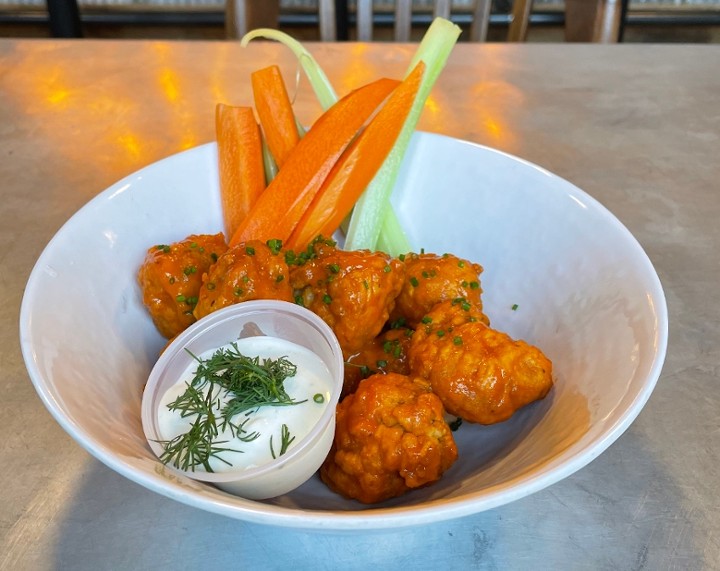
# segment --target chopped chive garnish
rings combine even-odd
[[[266,242],[266,243],[269,248],[270,249],[272,254],[277,255],[280,251],[282,247],[282,240],[278,239],[271,239]]]
[[[457,431],[462,424],[463,421],[461,417],[457,417],[457,418],[448,424],[449,427],[452,432]]]

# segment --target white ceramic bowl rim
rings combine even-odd
[[[23,356],[31,379],[43,403],[63,429],[91,454],[112,469],[149,489],[186,504],[220,514],[252,522],[307,529],[330,530],[378,529],[425,524],[459,517],[500,506],[538,491],[566,477],[591,462],[619,438],[635,419],[649,398],[661,373],[667,349],[668,323],[666,300],[659,280],[649,259],[636,239],[604,206],[578,188],[567,183],[563,192],[600,214],[613,229],[623,235],[628,247],[636,250],[635,257],[648,279],[647,295],[655,313],[655,352],[644,384],[620,416],[600,435],[589,442],[576,442],[530,475],[523,474],[486,489],[480,495],[433,499],[423,504],[398,507],[372,507],[357,511],[297,509],[236,498],[225,502],[222,495],[206,496],[188,494],[187,489],[150,471],[142,471],[115,455],[111,449],[91,438],[84,428],[62,413],[62,406],[43,377],[38,362],[39,357],[31,335],[33,298],[37,295],[42,273],[58,237],[78,218],[86,215],[107,199],[108,195],[122,191],[139,177],[137,173],[120,181],[90,201],[61,228],[40,256],[29,278],[21,306],[20,319],[20,339]],[[533,164],[508,154],[476,144],[453,140],[457,144],[469,145],[486,153],[502,156],[544,175],[560,179],[551,173]],[[440,135],[422,133],[417,135],[424,141],[441,141],[450,139]],[[168,158],[182,161],[184,156],[215,145],[211,143]]]

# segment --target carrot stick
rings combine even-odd
[[[231,246],[253,239],[263,240],[276,239],[286,241],[308,207],[338,158],[375,110],[397,85],[399,81],[383,78],[357,89],[347,95],[321,115],[312,127],[296,146],[283,167],[261,195],[248,215],[241,223],[230,242]]]
[[[216,107],[216,135],[218,150],[218,164],[220,191],[225,231],[227,237],[232,236],[241,222],[247,215],[265,188],[265,180],[260,129],[256,121],[252,108],[230,106],[219,103]]]
[[[387,101],[365,129],[346,150],[333,168],[314,200],[296,227],[286,245],[290,249],[304,249],[318,234],[330,237],[351,210],[354,204],[380,168],[393,146],[403,126],[412,106],[420,85],[425,66],[422,60],[394,91]]]
[[[270,151],[279,168],[283,166],[289,153],[295,146],[300,139],[292,106],[278,65],[273,65],[256,71],[251,74],[251,80],[256,110]]]

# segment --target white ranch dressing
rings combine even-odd
[[[244,429],[248,434],[256,432],[260,435],[249,443],[234,437],[230,430],[221,431],[215,441],[228,441],[218,446],[239,451],[225,451],[219,456],[231,465],[213,456],[208,463],[214,472],[242,471],[268,463],[272,461],[271,442],[276,457],[279,457],[282,440],[282,426],[286,425],[293,440],[287,451],[299,444],[318,422],[330,399],[332,387],[332,377],[327,367],[320,357],[306,348],[288,341],[268,336],[255,336],[237,340],[235,344],[239,352],[245,356],[275,359],[285,357],[297,367],[297,373],[284,381],[285,391],[296,404],[285,406],[265,406],[234,416],[232,421],[238,425],[248,415]],[[198,364],[193,361],[174,385],[167,390],[160,401],[158,412],[158,429],[162,440],[170,440],[188,431],[197,416],[182,418],[179,411],[170,411],[167,405],[183,394],[195,375]],[[231,344],[196,355],[203,361],[208,359],[219,349],[230,348]],[[221,391],[220,408],[230,399]],[[203,466],[195,466],[195,472],[205,472]],[[317,394],[322,395],[322,402],[315,402]]]

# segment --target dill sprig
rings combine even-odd
[[[281,447],[278,456],[284,455],[287,451],[291,443],[295,440],[295,436],[290,437],[290,432],[287,424],[283,424],[281,428]],[[273,445],[272,434],[269,441],[270,445],[270,449],[273,460],[277,458],[274,449]]]
[[[179,411],[182,418],[184,418],[195,415],[203,415],[209,418],[214,416],[213,408],[215,403],[215,398],[219,395],[214,392],[214,387],[212,386],[204,393],[202,389],[208,384],[204,379],[195,380],[191,383],[186,383],[186,390],[172,402],[167,405],[169,410],[174,411]]]
[[[284,386],[285,379],[296,375],[297,367],[285,357],[262,360],[258,357],[248,357],[240,353],[236,344],[232,343],[229,347],[219,350],[206,362],[195,357],[199,363],[196,376],[221,386],[231,397],[222,410],[223,419],[227,422],[237,414],[264,406],[282,406],[298,404],[286,392]]]
[[[227,347],[218,349],[209,359],[203,360],[186,350],[199,363],[193,378],[186,386],[185,391],[172,402],[167,405],[169,410],[179,412],[181,418],[195,417],[193,423],[187,432],[167,441],[158,441],[165,449],[159,460],[185,471],[193,471],[201,465],[207,472],[213,472],[209,462],[213,457],[229,465],[233,465],[219,455],[224,452],[240,452],[242,451],[221,446],[229,441],[216,441],[221,431],[229,429],[233,437],[248,443],[261,435],[257,432],[248,432],[244,425],[250,420],[247,416],[241,423],[234,423],[232,419],[242,412],[254,411],[263,406],[286,406],[298,404],[306,401],[295,401],[287,394],[283,382],[296,374],[297,368],[286,356],[275,359],[262,359],[243,355],[234,342]],[[295,437],[290,438],[287,426],[283,425],[282,433],[281,456]],[[227,401],[223,407],[221,402],[225,397]]]
[[[207,421],[199,414],[189,431],[168,441],[158,441],[164,446],[164,451],[160,458],[161,462],[168,464],[185,471],[194,471],[196,467],[203,466],[208,473],[213,471],[209,463],[210,458],[214,457],[227,464],[232,465],[219,455],[223,452],[231,451],[232,449],[220,446],[228,441],[215,441],[213,433],[212,424]]]

